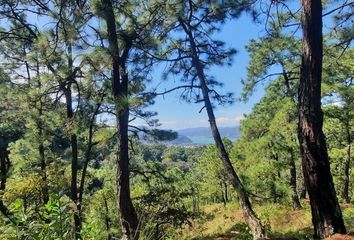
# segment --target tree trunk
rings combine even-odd
[[[77,136],[75,133],[71,133],[70,139],[71,145],[72,154],[71,171],[71,197],[75,205],[76,209],[74,209],[74,219],[75,235],[75,239],[82,239],[80,234],[82,227],[80,213],[81,212],[77,209],[82,207],[78,205],[78,189],[77,185],[78,169],[79,168],[78,163],[78,149]],[[66,41],[68,53],[67,57],[68,63],[68,67],[70,70],[70,74],[66,80],[66,86],[64,86],[64,93],[66,100],[66,105],[68,124],[73,124],[74,116],[73,106],[72,93],[71,86],[75,79],[75,76],[73,72],[72,42],[65,36],[66,37],[65,41]]]
[[[105,209],[105,224],[106,230],[108,233],[107,240],[111,240],[112,238],[110,231],[110,224],[109,209],[107,201],[105,194],[103,197]]]
[[[45,205],[49,200],[49,193],[47,177],[46,168],[47,167],[45,159],[45,149],[43,143],[43,122],[41,118],[43,114],[42,111],[42,103],[40,99],[40,105],[38,111],[39,116],[37,124],[38,129],[39,133],[39,138],[40,143],[38,147],[38,150],[40,158],[40,165],[41,171],[40,173],[42,181],[42,200]]]
[[[347,118],[345,124],[347,146],[346,149],[346,159],[344,169],[344,185],[342,194],[342,198],[344,199],[346,203],[350,203],[349,187],[350,179],[350,174],[351,154],[351,142],[352,142],[351,138],[349,120],[349,115],[347,112]]]
[[[276,203],[277,201],[278,193],[277,195],[276,182],[276,177],[277,175],[279,179],[280,177],[280,172],[278,167],[276,168],[277,174],[278,175],[273,174],[270,176],[272,180],[270,188],[270,196],[273,200],[273,203]],[[270,154],[272,155],[272,159],[276,162],[280,161],[279,160],[279,157],[277,152]],[[272,146],[272,144],[269,144],[269,148],[273,147]]]
[[[74,217],[75,235],[75,239],[79,239],[81,238],[80,234],[82,226],[77,204],[78,204],[78,190],[77,186],[78,164],[78,152],[77,137],[75,133],[71,133],[70,139],[72,155],[71,168],[71,185],[70,189],[71,193],[71,198],[72,200],[75,204],[76,209],[74,209]],[[64,91],[64,92],[66,100],[66,104],[67,116],[68,121],[72,121],[74,115],[73,113],[72,100],[71,86],[70,82]]]
[[[221,196],[224,207],[226,207],[226,201],[225,194],[223,188],[223,182],[220,182]]]
[[[225,199],[227,203],[229,201],[228,192],[227,182],[224,182],[224,185]]]
[[[295,160],[293,147],[289,149],[290,153],[290,185],[292,189],[292,195],[291,197],[294,210],[295,209],[300,209],[302,208],[301,205],[297,192],[297,178]]]
[[[128,139],[129,106],[120,100],[128,98],[128,77],[125,65],[132,42],[125,42],[125,46],[122,52],[123,52],[121,57],[118,45],[117,34],[116,30],[115,15],[113,9],[111,0],[105,0],[103,1],[105,12],[104,16],[107,26],[109,48],[112,59],[112,90],[115,101],[115,106],[118,136],[117,173],[116,179],[118,196],[117,200],[118,204],[122,231],[122,239],[135,240],[139,239],[138,218],[130,196],[129,168]]]
[[[218,152],[223,164],[229,180],[237,193],[239,198],[240,204],[241,205],[246,222],[252,233],[254,239],[256,240],[265,238],[265,231],[263,226],[258,218],[252,209],[251,203],[248,196],[247,192],[244,187],[234,169],[231,162],[228,154],[222,141],[217,125],[212,105],[210,99],[209,94],[209,90],[206,81],[203,67],[200,61],[196,45],[192,31],[188,25],[181,19],[178,19],[188,37],[192,54],[192,64],[195,69],[197,73],[197,76],[200,82],[200,86],[202,91],[203,99],[207,113],[210,125],[211,130]]]
[[[8,156],[7,149],[2,147],[0,149],[0,209],[1,213],[7,217],[9,217],[10,213],[8,209],[4,204],[2,197],[3,197],[3,192],[5,191],[6,187],[7,177],[8,169],[8,165],[6,160]]]
[[[322,129],[323,121],[323,114],[321,108],[321,90],[322,56],[323,49],[322,40],[322,9],[321,0],[302,0],[303,14],[302,18],[303,40],[303,52],[299,91],[299,123],[298,134],[301,152],[304,177],[311,205],[312,219],[314,227],[314,239],[321,239],[329,236],[335,233],[345,233],[346,231],[344,224],[340,207],[336,195],[331,173],[325,139]]]
[[[303,178],[302,181],[300,193],[300,199],[306,199],[307,190],[306,189],[306,185],[303,174],[302,177]]]
[[[41,164],[40,162],[41,170],[41,176],[43,184],[42,189],[42,199],[44,204],[46,204],[49,200],[49,195],[47,178],[46,167],[45,156],[45,152],[43,144],[41,143],[38,148],[39,154],[40,154],[40,158]]]
[[[117,179],[118,203],[124,239],[134,240],[139,238],[138,229],[138,220],[137,215],[133,206],[130,194],[129,172],[128,139],[128,124],[129,110],[126,106],[123,111],[118,110],[120,107],[117,102],[117,111],[119,115],[117,120],[118,120],[119,149],[118,158]]]
[[[272,200],[273,198],[273,203],[276,203],[277,201],[277,194],[276,183],[275,185],[276,180],[275,175],[273,175],[271,176],[272,182],[270,188],[270,192]]]
[[[85,182],[88,166],[91,159],[91,157],[92,149],[94,145],[93,141],[94,127],[96,119],[96,115],[97,116],[104,97],[104,95],[102,95],[99,103],[97,103],[95,110],[92,115],[90,119],[89,130],[88,135],[87,148],[85,152],[85,159],[83,165],[80,182],[79,184],[78,195],[78,213],[80,217],[81,221],[83,216],[82,211],[83,196],[84,192]]]
[[[42,99],[40,96],[39,101],[38,116],[37,123],[37,127],[39,134],[38,133],[40,140],[39,138],[40,143],[38,147],[38,151],[39,153],[40,159],[41,177],[43,186],[42,187],[42,199],[44,204],[46,204],[49,200],[49,192],[47,178],[46,167],[47,167],[45,159],[45,151],[43,143],[43,126],[44,124],[42,119],[43,113],[43,106]],[[38,89],[42,89],[42,84],[40,74],[40,70],[38,56],[36,56],[36,67],[37,81],[37,85]],[[28,76],[29,82],[30,80],[30,75],[27,64],[26,62]]]

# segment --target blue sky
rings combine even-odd
[[[243,15],[241,18],[227,22],[222,28],[221,32],[217,33],[214,38],[223,40],[227,46],[235,48],[238,52],[235,57],[231,67],[223,67],[215,68],[209,72],[218,80],[224,83],[222,91],[234,93],[236,98],[240,96],[242,89],[241,79],[246,78],[247,74],[246,68],[249,62],[249,57],[245,47],[251,38],[258,38],[262,35],[264,26],[258,25],[252,22],[251,18],[247,15]],[[205,111],[199,112],[202,106],[192,103],[187,103],[179,99],[178,92],[174,92],[167,95],[156,97],[156,103],[150,109],[158,112],[158,118],[163,129],[170,128],[175,130],[179,129],[195,127],[203,127],[208,126],[207,116]],[[251,111],[253,105],[258,102],[264,93],[262,85],[260,85],[247,103],[237,102],[230,106],[218,106],[215,113],[219,126],[233,126],[238,125],[240,120],[243,118],[243,114]],[[178,85],[178,78],[169,77],[168,81],[161,82],[161,78],[160,74],[155,74],[152,85],[157,85],[160,92]]]

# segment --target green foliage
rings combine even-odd
[[[227,190],[232,188],[231,187],[228,182],[227,175],[221,161],[216,161],[219,159],[219,155],[215,146],[211,145],[204,149],[202,154],[196,159],[196,163],[193,168],[190,178],[190,182],[194,184],[195,192],[196,190],[199,198],[199,201],[204,202],[221,202],[226,201],[227,198],[230,198],[230,193],[227,193]],[[230,140],[224,139],[224,142],[229,151],[230,147],[231,149],[232,144]],[[224,195],[227,194],[227,196]]]
[[[161,0],[139,1],[113,1],[119,54],[126,57],[126,65],[120,69],[120,77],[128,76],[128,95],[113,98],[111,82],[112,59],[107,46],[107,33],[102,18],[106,13],[103,1],[50,1],[45,5],[40,1],[1,1],[0,54],[4,67],[0,68],[0,147],[2,159],[0,170],[0,205],[2,212],[0,219],[0,239],[73,239],[73,216],[79,209],[69,189],[75,184],[82,191],[81,214],[82,223],[81,238],[103,240],[121,237],[116,181],[118,134],[113,126],[117,111],[129,106],[131,125],[135,119],[143,119],[149,127],[157,127],[156,112],[147,110],[157,95],[149,84],[157,64],[168,61],[162,78],[175,74],[185,86],[181,97],[188,102],[203,102],[192,60],[199,59],[206,74],[206,80],[212,100],[220,104],[233,103],[233,93],[218,94],[224,83],[209,75],[211,68],[230,66],[237,51],[224,42],[213,38],[229,18],[239,18],[243,12],[256,13],[250,0],[205,1]],[[259,82],[268,80],[265,95],[241,123],[242,136],[235,144],[225,139],[224,143],[247,191],[256,203],[277,202],[257,211],[272,235],[309,239],[309,225],[290,228],[284,233],[275,228],[274,222],[288,217],[282,205],[288,205],[293,191],[289,182],[291,164],[295,162],[296,170],[300,170],[298,143],[296,139],[297,123],[297,91],[299,74],[301,43],[295,34],[285,29],[285,25],[299,20],[299,14],[272,13],[265,29],[268,35],[250,41],[246,48],[250,54],[250,63],[241,98],[246,101]],[[159,144],[150,144],[150,140],[166,141],[178,137],[175,132],[157,129],[143,129],[150,137],[143,143],[137,141],[140,127],[130,126],[130,176],[132,200],[138,211],[143,239],[177,239],[196,223],[205,223],[220,218],[214,228],[224,232],[224,223],[229,217],[216,211],[204,211],[204,205],[221,202],[219,211],[226,212],[235,198],[215,146],[182,147]],[[325,34],[322,95],[325,121],[324,126],[335,184],[338,193],[342,193],[345,181],[349,180],[349,196],[354,196],[353,146],[354,128],[353,48],[350,44],[354,27],[344,20],[351,14],[344,9],[335,18],[336,23],[341,23],[334,33]],[[250,239],[251,235],[245,224],[237,221],[241,216],[236,215],[229,230],[237,232],[235,239]],[[73,173],[71,135],[77,136],[78,147],[77,183],[71,183]],[[196,40],[197,53],[192,53],[183,23],[188,23],[190,32]],[[342,212],[347,224],[353,226],[353,210],[349,207]],[[134,39],[129,53],[123,51],[130,39]],[[71,97],[72,117],[68,115],[68,105]],[[349,161],[349,177],[344,173]],[[298,174],[298,184],[303,178]],[[46,191],[51,196],[47,202]],[[81,189],[81,178],[85,181]]]
[[[41,239],[45,240],[64,239],[70,238],[71,234],[71,212],[68,200],[68,198],[52,195],[46,204],[35,211],[29,211],[24,204],[24,200],[15,200],[12,205],[15,218],[19,223],[16,227],[11,223],[9,223],[1,229],[5,229],[3,239],[31,239],[36,240]],[[35,218],[36,214],[40,216],[40,218]]]
[[[341,192],[340,196],[346,198],[344,192],[344,184],[346,176],[345,169],[349,159],[349,173],[353,166],[351,157],[353,153],[351,148],[348,152],[348,147],[352,146],[354,135],[354,103],[354,88],[352,83],[352,73],[354,70],[354,66],[351,60],[354,56],[354,52],[351,48],[346,51],[339,57],[338,48],[327,44],[326,49],[327,53],[324,58],[324,83],[322,92],[325,105],[323,109],[325,114],[324,131],[327,137],[327,141],[329,148],[329,154],[331,161],[331,166],[337,191]],[[353,196],[353,186],[349,180],[349,188],[348,197]],[[349,179],[354,179],[349,175]]]
[[[254,90],[257,83],[264,81],[270,81],[286,75],[288,79],[283,79],[283,81],[291,86],[295,84],[299,74],[298,68],[300,64],[300,51],[301,49],[299,40],[294,37],[283,34],[279,32],[277,32],[272,35],[255,40],[251,40],[247,46],[247,49],[250,54],[250,64],[247,68],[247,79],[242,79],[243,88],[242,99],[247,100]],[[296,88],[290,88],[293,94],[296,92]],[[273,70],[278,69],[280,70]]]
[[[288,97],[283,83],[280,79],[273,82],[267,87],[265,96],[261,100],[254,108],[252,113],[246,116],[241,125],[242,136],[236,143],[231,153],[236,167],[241,173],[241,177],[250,192],[254,193],[261,198],[277,201],[289,201],[291,193],[291,189],[289,183],[289,175],[288,170],[292,161],[299,159],[298,146],[296,135],[296,106],[292,99]]]
[[[233,238],[236,240],[236,239],[245,240],[252,240],[253,238],[253,237],[248,227],[245,223],[238,223],[233,226],[232,226],[230,230],[231,232],[235,232],[237,233],[237,237]]]
[[[165,159],[168,158],[170,153],[176,151],[183,151],[178,147],[169,149],[163,145],[142,145],[140,148],[140,157],[136,158],[134,167],[131,171],[137,175],[133,179],[133,185],[132,194],[136,208],[139,213],[142,231],[141,236],[142,239],[167,239],[170,237],[174,238],[184,224],[188,224],[194,216],[192,206],[193,202],[191,199],[194,195],[193,187],[185,177],[186,172],[191,170],[182,164],[187,164],[192,160],[189,155],[182,159],[174,159],[172,164],[166,164]],[[190,152],[197,151],[197,149],[190,150]]]

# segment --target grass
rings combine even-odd
[[[201,218],[194,221],[192,225],[183,229],[181,239],[190,240],[251,240],[252,238],[244,221],[242,212],[236,203],[230,203],[225,207],[221,204],[215,204],[206,206],[202,208],[203,213]],[[268,203],[264,205],[255,207],[256,212],[266,226],[267,232],[270,239],[304,240],[312,238],[312,225],[310,208],[308,202],[303,202],[303,209],[299,210],[294,210],[289,206]],[[354,204],[342,205],[343,217],[349,231],[354,231]]]

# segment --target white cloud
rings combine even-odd
[[[244,116],[242,115],[238,115],[240,116],[223,117],[220,117],[216,118],[216,122],[221,126],[227,126],[225,125],[232,126],[239,125],[240,121],[244,119]]]

